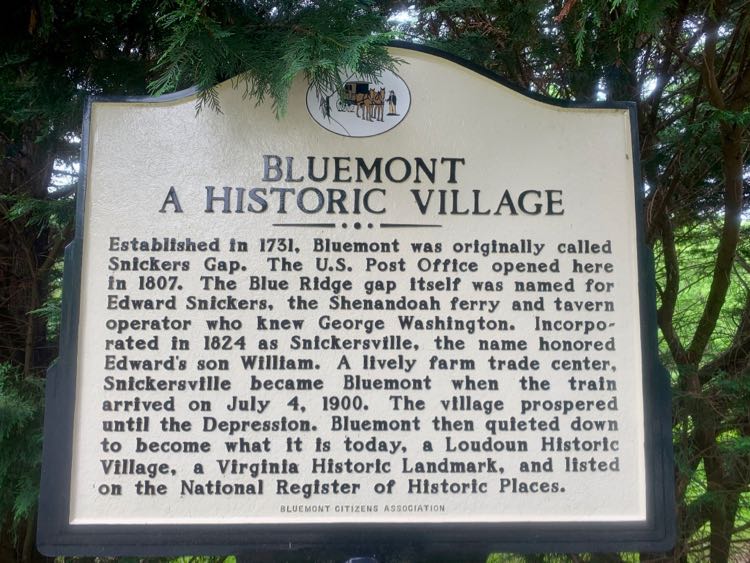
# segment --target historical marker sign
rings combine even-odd
[[[572,550],[658,548],[668,544],[672,530],[668,418],[665,375],[657,368],[651,286],[638,219],[640,205],[634,107],[628,104],[565,107],[525,96],[489,75],[433,52],[400,45],[394,52],[406,62],[374,83],[349,75],[342,90],[318,96],[300,81],[291,92],[288,117],[277,121],[268,106],[252,107],[228,83],[218,87],[223,113],[195,112],[193,94],[156,99],[93,100],[87,112],[84,177],[76,238],[67,256],[62,358],[49,377],[40,549],[50,553],[220,553],[263,547],[407,541],[432,549]]]

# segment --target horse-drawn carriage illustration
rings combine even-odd
[[[386,91],[385,86],[377,89],[366,81],[347,81],[339,92],[337,106],[338,111],[356,112],[356,116],[368,121],[383,121],[384,111],[384,104],[386,100]]]
[[[315,121],[329,131],[351,137],[364,137],[382,133],[394,127],[403,120],[409,108],[411,101],[408,88],[399,76],[387,70],[381,77],[376,77],[354,74],[343,76],[341,82],[336,86],[319,90],[311,86],[307,95],[308,110]],[[396,111],[397,97],[401,112]]]

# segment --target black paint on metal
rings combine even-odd
[[[93,103],[122,102],[153,103],[176,101],[197,93],[196,88],[158,97],[93,97],[87,102],[84,117],[79,187],[77,197],[75,238],[65,251],[64,295],[59,359],[49,370],[47,379],[42,478],[37,539],[39,550],[46,555],[83,556],[155,556],[240,554],[277,552],[289,555],[302,550],[322,552],[334,549],[357,553],[379,553],[383,546],[404,546],[423,560],[453,560],[457,557],[483,557],[492,552],[568,552],[665,551],[673,545],[676,531],[671,430],[671,401],[668,374],[658,361],[653,260],[643,238],[643,189],[640,169],[636,103],[628,102],[574,103],[549,98],[523,90],[493,73],[453,55],[430,47],[397,41],[390,46],[428,54],[454,62],[527,97],[551,105],[567,108],[623,109],[629,111],[635,184],[634,203],[636,209],[644,401],[644,416],[647,489],[647,518],[645,522],[558,522],[377,524],[323,524],[109,525],[73,525],[69,523],[70,491],[75,403],[81,267],[91,115]]]

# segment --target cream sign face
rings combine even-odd
[[[494,77],[433,52],[400,45],[393,53],[406,63],[375,81],[347,75],[340,90],[318,95],[299,79],[290,93],[288,116],[278,121],[270,107],[250,105],[228,82],[218,87],[222,112],[194,113],[194,94],[155,99],[91,101],[86,117],[85,183],[78,197],[78,234],[66,257],[65,328],[60,363],[50,372],[42,504],[39,547],[53,554],[240,553],[260,547],[355,545],[406,542],[441,551],[660,549],[670,542],[669,427],[665,378],[656,361],[652,298],[642,243],[634,108],[627,104],[567,108],[519,93]]]

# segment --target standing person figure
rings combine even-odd
[[[389,104],[389,115],[396,115],[396,108],[397,98],[393,90],[390,90],[389,93],[387,100]]]

